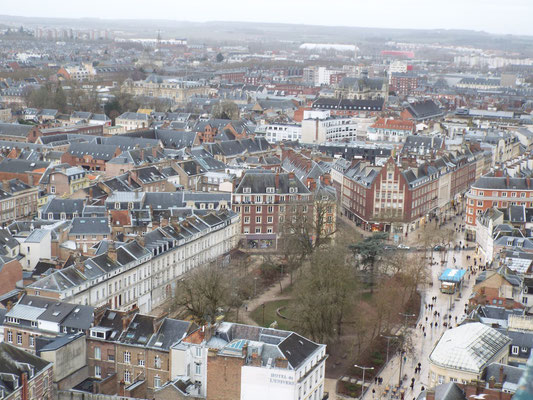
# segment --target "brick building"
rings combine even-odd
[[[509,206],[522,205],[529,208],[533,206],[533,188],[531,178],[515,178],[498,174],[501,176],[490,175],[481,177],[472,186],[466,195],[466,212],[465,221],[468,232],[473,236],[475,235],[476,223],[476,218],[490,208],[495,207],[507,209]]]
[[[276,248],[282,225],[290,219],[302,218],[307,217],[311,219],[313,215],[313,201],[311,191],[292,173],[249,173],[245,174],[232,195],[233,210],[241,216],[241,233],[248,246],[255,248]]]
[[[91,329],[88,341],[88,355],[89,375],[97,379],[105,379],[114,375],[118,384],[120,395],[131,393],[134,388],[138,392],[144,393],[146,398],[154,398],[154,393],[170,381],[170,346],[179,341],[190,332],[192,326],[191,322],[145,315],[136,314],[136,310],[121,313],[107,309],[103,315],[99,323]]]
[[[449,155],[431,162],[425,163],[417,167],[401,167],[391,157],[382,168],[363,161],[354,162],[343,172],[342,201],[343,215],[368,230],[382,230],[405,234],[417,228],[461,198],[462,194],[467,190],[470,183],[474,182],[476,175],[476,167],[478,160],[473,154],[468,152],[464,154]]]
[[[419,84],[418,76],[414,74],[410,73],[392,73],[390,80],[390,90],[395,92],[399,95],[405,95],[409,94],[417,88]]]
[[[53,387],[53,363],[47,361],[43,359],[15,347],[7,343],[0,343],[0,395],[3,400],[37,399],[50,400],[54,398]]]

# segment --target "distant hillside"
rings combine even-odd
[[[533,52],[533,36],[497,35],[479,31],[459,30],[429,30],[341,27],[241,22],[226,22],[216,21],[201,23],[182,21],[160,20],[113,20],[88,18],[84,19],[34,18],[0,15],[0,24],[29,27],[36,26],[61,27],[74,27],[84,29],[109,29],[123,32],[124,36],[150,37],[155,38],[159,29],[164,37],[186,37],[193,42],[224,42],[228,44],[242,42],[266,41],[321,42],[356,43],[377,43],[391,40],[421,43],[439,43],[449,45],[471,46],[529,53]]]

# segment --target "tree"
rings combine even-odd
[[[213,106],[211,114],[215,118],[223,119],[236,120],[239,118],[239,108],[237,104],[231,101],[224,100],[218,103]]]
[[[140,104],[131,94],[123,92],[117,92],[114,96],[113,100],[105,104],[104,109],[105,113],[114,121],[114,117],[118,116],[127,111],[136,111],[140,106]]]
[[[222,53],[219,52],[216,56],[216,61],[217,63],[221,63],[224,59],[224,55],[223,57]]]
[[[320,342],[330,342],[339,338],[342,333],[343,325],[354,308],[358,297],[358,282],[355,270],[348,261],[349,253],[344,243],[335,243],[317,249],[311,257],[295,287],[295,299],[291,306],[294,310],[293,315],[297,315],[297,325],[300,332],[309,336],[314,340]]]
[[[362,267],[368,271],[370,288],[372,293],[375,283],[376,267],[376,263],[380,257],[384,250],[384,242],[387,237],[387,233],[383,232],[377,232],[359,242],[351,245],[350,248],[359,260]]]
[[[174,305],[177,309],[181,317],[191,317],[197,324],[204,324],[208,322],[214,323],[218,314],[226,309],[231,301],[229,282],[224,273],[223,269],[213,264],[210,264],[205,266],[199,267],[189,276],[179,282],[176,289],[176,295],[174,301]]]
[[[222,267],[216,262],[196,268],[193,272],[178,283],[173,301],[172,307],[180,318],[192,318],[197,324],[214,323],[218,315],[226,315],[236,310],[238,320],[238,312],[244,300],[251,297],[253,285],[250,276],[230,273],[231,266]]]

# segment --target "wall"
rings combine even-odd
[[[297,383],[294,371],[284,369],[253,367],[255,366],[242,366],[241,385],[241,400],[255,400],[286,399],[296,399],[297,391]]]
[[[207,400],[233,400],[241,398],[241,369],[244,364],[244,358],[230,357],[226,357],[209,354],[207,364]]]
[[[19,261],[15,260],[12,260],[3,265],[0,271],[0,282],[3,282],[0,286],[0,295],[4,294],[16,288],[16,283],[22,280],[22,267]]]
[[[86,343],[85,336],[81,336],[81,337],[54,351],[41,352],[41,357],[54,363],[54,382],[58,382],[77,371],[86,366],[87,355],[86,352]]]

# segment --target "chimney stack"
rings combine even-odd
[[[279,187],[279,173],[276,173],[275,178],[275,189],[278,189]]]
[[[117,250],[114,241],[109,241],[108,249],[107,254],[110,259],[114,262],[117,262]]]

